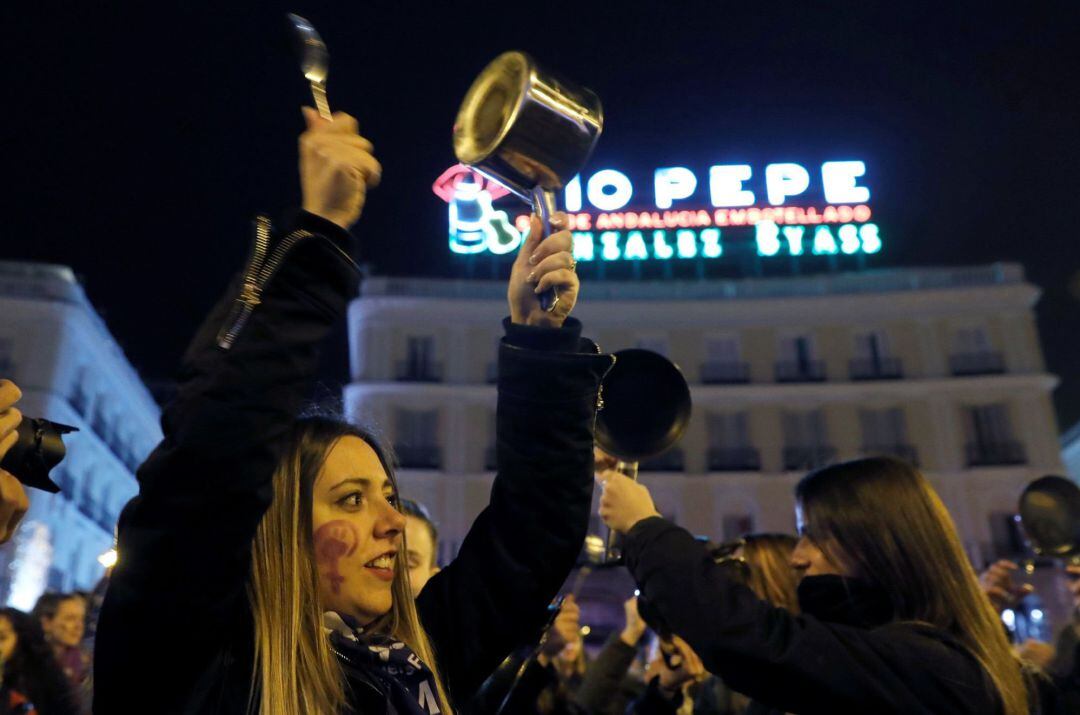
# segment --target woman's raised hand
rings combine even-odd
[[[647,487],[614,470],[607,470],[595,475],[602,488],[602,492],[599,507],[599,515],[608,527],[620,533],[626,533],[641,520],[660,515],[655,506]]]
[[[512,323],[560,328],[576,303],[580,285],[572,252],[572,239],[570,231],[565,229],[568,217],[562,212],[552,215],[551,222],[553,229],[561,229],[544,239],[540,219],[535,215],[531,217],[529,233],[522,246],[513,265],[508,290],[508,300]],[[558,289],[558,300],[551,312],[545,311],[540,305],[540,294],[551,288]]]
[[[312,108],[304,106],[303,111],[307,127],[299,138],[300,176],[304,210],[329,220],[345,229],[350,228],[359,218],[365,202],[367,189],[376,187],[381,179],[382,167],[372,154],[373,147],[370,142],[359,135],[357,121],[347,113],[335,112],[333,121],[325,120]]]
[[[1023,597],[1033,592],[1034,588],[1029,584],[1018,583],[1014,577],[1019,571],[1019,567],[1016,563],[1006,560],[997,560],[979,575],[979,582],[982,589],[987,595],[993,605],[999,612],[1016,605]]]

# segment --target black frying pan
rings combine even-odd
[[[676,365],[660,354],[642,349],[627,349],[615,353],[616,362],[603,380],[603,408],[598,412],[595,437],[597,444],[606,452],[626,462],[636,462],[659,455],[674,445],[684,432],[691,416],[691,399],[688,384]]]
[[[1019,502],[1019,512],[1023,528],[1032,549],[1037,555],[1064,558],[1078,555],[1080,551],[1080,488],[1072,481],[1063,477],[1048,475],[1034,481],[1024,489]]]

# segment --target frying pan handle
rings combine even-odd
[[[613,529],[609,529],[606,542],[606,554],[605,563],[614,563],[619,562],[622,558],[622,546],[624,538]],[[633,462],[618,461],[614,469],[636,482],[638,477],[638,472],[639,462]]]
[[[547,190],[537,186],[532,193],[533,212],[540,218],[544,239],[551,235],[551,217],[557,211],[555,191]],[[552,312],[558,302],[558,289],[552,288],[539,295],[540,307],[547,312]]]

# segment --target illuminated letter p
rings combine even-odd
[[[670,167],[656,169],[654,182],[655,188],[655,201],[657,208],[664,209],[670,208],[675,200],[691,197],[697,186],[697,179],[692,171],[684,167]]]

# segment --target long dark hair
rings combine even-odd
[[[805,534],[834,562],[848,567],[852,575],[890,595],[894,620],[926,623],[951,634],[979,661],[999,694],[1005,715],[1028,713],[1028,700],[1019,662],[1013,656],[996,612],[978,585],[976,574],[966,555],[950,515],[928,480],[909,463],[886,457],[872,457],[829,466],[805,476],[796,487],[796,499],[803,512]]]
[[[8,620],[16,637],[16,644],[12,655],[3,665],[3,684],[27,697],[34,705],[40,715],[77,715],[79,710],[73,689],[46,641],[38,619],[21,611],[11,608],[2,608],[0,612],[0,617]]]

